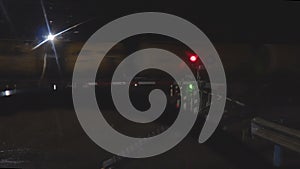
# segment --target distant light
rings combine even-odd
[[[97,86],[97,82],[88,82],[88,85],[91,86]]]
[[[57,90],[57,87],[55,83],[53,86],[53,90]]]
[[[189,84],[188,88],[191,90],[195,89],[194,88],[193,84]]]
[[[11,91],[9,90],[5,90],[4,92],[4,96],[10,96],[11,95]]]
[[[191,62],[196,62],[197,60],[197,56],[193,55],[191,55],[189,59],[190,59]]]
[[[50,33],[47,37],[47,38],[49,41],[53,41],[55,39],[55,35],[53,35]]]
[[[136,87],[139,85],[136,83],[133,85]]]

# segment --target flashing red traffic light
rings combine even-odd
[[[192,54],[189,58],[190,61],[192,62],[196,62],[197,60],[197,56],[193,55]]]

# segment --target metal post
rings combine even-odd
[[[282,162],[282,150],[281,146],[280,146],[276,144],[274,146],[273,162],[274,167],[280,167]]]

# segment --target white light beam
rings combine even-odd
[[[72,26],[68,28],[67,28],[64,30],[58,33],[53,35],[54,34],[49,33],[49,34],[45,40],[44,40],[34,47],[31,49],[34,50],[36,49],[45,43],[49,41],[53,41],[56,37],[68,31],[70,31],[70,30],[75,28],[89,21],[90,19],[89,20],[82,22],[78,24]]]

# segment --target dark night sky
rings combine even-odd
[[[219,3],[203,4],[197,1],[193,2],[185,1],[124,1],[118,2],[97,0],[93,1],[82,0],[78,1],[68,0],[45,0],[45,5],[49,20],[53,21],[52,26],[53,32],[58,31],[77,23],[92,18],[96,18],[93,21],[78,28],[80,34],[73,34],[67,36],[74,39],[84,40],[88,38],[93,32],[106,23],[124,15],[138,12],[155,11],[170,13],[184,18],[197,25],[201,30],[205,32],[212,41],[219,42],[276,43],[289,43],[300,42],[300,27],[299,23],[300,9],[300,3],[294,2],[281,1],[270,3],[247,3],[243,2],[235,3]],[[39,0],[0,0],[1,4],[0,30],[0,38],[18,39],[27,40],[34,40],[44,34],[45,25]]]

